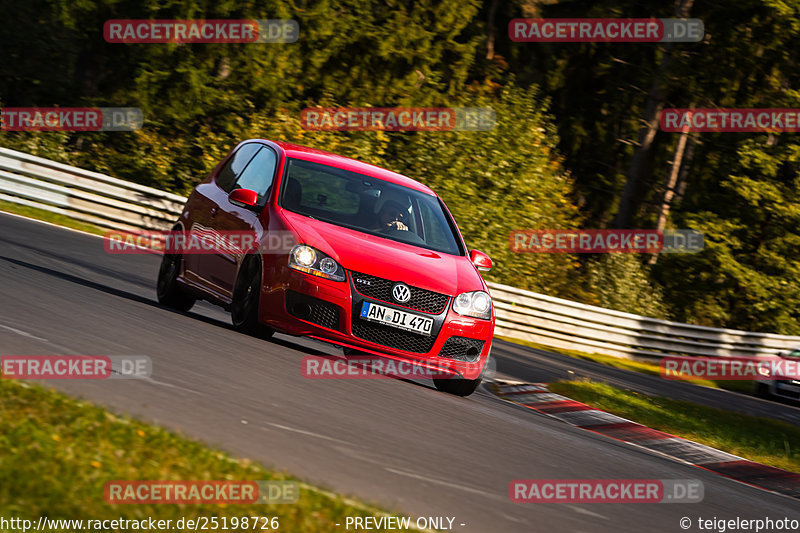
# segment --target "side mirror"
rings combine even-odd
[[[250,209],[255,208],[258,201],[258,193],[249,189],[240,189],[242,188],[233,190],[229,195],[228,198],[231,204],[241,207]]]
[[[475,265],[477,269],[483,271],[488,271],[492,269],[493,264],[491,260],[488,255],[478,250],[474,249],[470,251],[470,259],[474,266]]]

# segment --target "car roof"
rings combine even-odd
[[[427,186],[413,179],[398,173],[373,165],[318,149],[280,141],[267,141],[276,145],[284,151],[286,157],[294,158],[327,165],[337,168],[365,175],[435,196],[433,190]],[[264,139],[250,139],[255,140],[264,141]]]

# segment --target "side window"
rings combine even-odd
[[[262,145],[255,143],[250,143],[239,148],[222,168],[218,174],[215,181],[218,186],[228,194],[232,189],[237,177],[241,174],[256,152],[260,149]]]
[[[435,208],[439,208],[438,211],[434,211],[434,207],[426,202],[419,202],[421,216],[425,235],[425,239],[428,244],[441,249],[447,249],[453,247],[453,240],[452,235],[448,236],[443,230],[447,227],[447,223],[438,205]]]
[[[253,190],[259,194],[258,205],[265,205],[267,192],[272,184],[277,163],[277,156],[275,152],[268,147],[264,146],[251,160],[242,173],[238,176],[234,188],[241,188]]]

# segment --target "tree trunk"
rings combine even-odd
[[[682,164],[684,153],[689,135],[689,131],[683,131],[680,136],[675,152],[669,177],[667,181],[666,188],[659,210],[658,217],[655,230],[663,231],[666,225],[666,221],[669,213],[672,200],[675,194],[675,189]],[[649,264],[655,264],[658,258],[658,254],[653,253],[650,257]]]
[[[688,179],[688,173],[691,167],[693,161],[695,149],[697,142],[697,135],[690,135],[687,142],[688,144],[681,169],[678,179],[678,183],[676,187],[676,196],[673,200],[674,203],[680,203],[684,196]]]
[[[634,212],[634,199],[638,196],[640,184],[643,180],[655,137],[659,126],[658,118],[664,104],[664,78],[674,58],[673,53],[673,43],[666,43],[663,56],[650,89],[645,106],[645,114],[642,126],[639,131],[638,142],[632,159],[623,193],[614,222],[616,228],[626,228],[630,226]],[[675,0],[675,17],[687,18],[694,0]]]
[[[494,22],[497,5],[497,0],[492,0],[492,1],[489,7],[487,25],[488,29],[487,40],[487,52],[486,59],[490,60],[494,58],[495,30]]]

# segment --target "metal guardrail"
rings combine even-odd
[[[494,301],[497,317],[495,334],[533,342],[552,347],[633,359],[656,360],[668,355],[720,357],[748,357],[772,355],[800,345],[800,337],[700,326],[646,317],[579,303],[495,283],[488,283]]]
[[[169,229],[181,211],[186,198],[175,194],[144,186],[0,147],[0,199],[69,216],[77,220],[112,229],[130,231],[145,229]]]
[[[669,355],[710,356],[753,356],[770,355],[800,345],[800,336],[787,336],[699,326],[650,318],[583,304],[495,283],[488,283],[496,308],[496,334],[552,347],[625,358],[653,360]],[[58,213],[106,228],[125,231],[169,229],[181,211],[186,198],[173,194],[0,147],[0,199]]]

